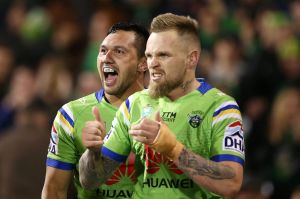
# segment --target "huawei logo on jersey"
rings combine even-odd
[[[147,145],[144,145],[145,152],[146,168],[147,173],[152,174],[153,174],[159,171],[160,169],[160,165],[163,164],[167,166],[171,172],[172,172],[179,175],[184,173],[174,164],[174,163],[165,157],[161,155],[162,154],[156,152],[151,148]]]
[[[128,158],[126,162],[121,164],[119,168],[115,171],[111,178],[106,181],[105,184],[108,185],[113,185],[121,181],[122,178],[126,177],[130,179],[134,183],[136,182],[135,169],[134,170],[135,159],[135,155],[132,153],[131,153]]]

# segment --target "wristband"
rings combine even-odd
[[[150,146],[152,148],[157,152],[158,152],[164,155],[170,159],[173,160],[177,160],[181,152],[184,147],[184,145],[178,141],[177,141],[176,137],[168,127],[168,126],[161,122],[160,125],[160,129],[157,136],[153,142]]]

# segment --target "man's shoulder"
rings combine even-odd
[[[82,114],[86,112],[86,111],[91,112],[92,107],[98,104],[99,102],[96,97],[96,93],[93,93],[82,97],[68,102],[61,107],[58,111],[58,115],[62,115],[72,124],[79,118],[80,118]]]
[[[79,111],[88,107],[94,106],[95,104],[99,103],[96,97],[96,93],[92,93],[92,94],[87,95],[74,100],[70,101],[62,106],[63,107],[68,107],[74,111]]]
[[[146,89],[136,92],[130,96],[129,96],[128,100],[132,102],[133,101],[141,99],[147,98],[149,97],[148,90],[149,89]]]
[[[234,97],[231,96],[225,93],[217,88],[212,88],[212,89],[208,91],[205,95],[207,95],[207,96],[212,98],[214,100],[212,101],[219,102],[227,101],[231,100],[235,100]]]

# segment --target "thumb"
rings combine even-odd
[[[102,121],[99,110],[95,105],[92,109],[92,113],[96,121],[102,122]]]
[[[155,115],[155,121],[160,122],[161,122],[160,111],[157,111]]]

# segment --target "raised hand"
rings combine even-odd
[[[158,134],[159,133],[161,120],[159,111],[157,111],[155,115],[155,120],[152,120],[148,118],[143,118],[138,124],[132,125],[131,130],[130,128],[129,133],[133,138],[134,139],[145,144],[152,144],[156,138]]]
[[[82,130],[82,142],[84,146],[90,150],[95,151],[99,151],[99,150],[103,143],[103,141],[105,134],[105,125],[101,118],[100,113],[97,107],[95,105],[92,109],[92,113],[94,117],[94,119],[93,121],[89,121],[85,123],[85,127]]]

